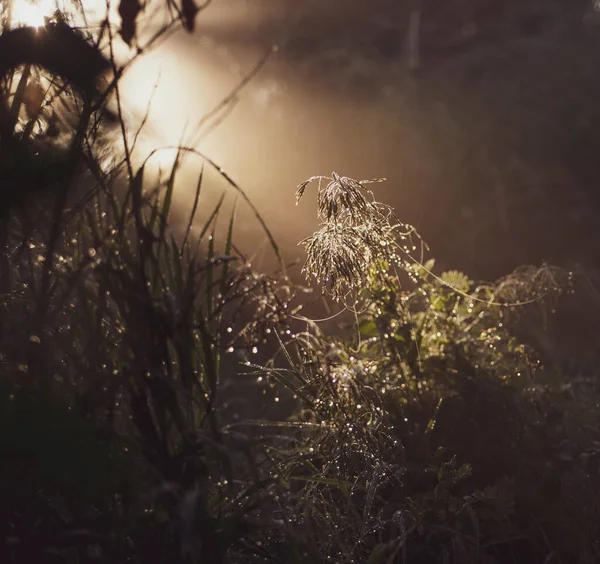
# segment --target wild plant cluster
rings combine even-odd
[[[284,272],[271,276],[257,272],[235,246],[233,214],[222,232],[216,226],[224,203],[206,201],[201,173],[186,228],[176,236],[169,223],[184,148],[167,174],[156,180],[127,160],[107,168],[88,142],[72,145],[72,165],[35,177],[48,183],[37,196],[3,215],[0,260],[0,550],[1,562],[136,563],[314,562],[503,564],[541,562],[590,564],[600,560],[600,390],[596,379],[564,374],[541,362],[539,353],[514,336],[518,313],[529,307],[555,307],[572,282],[569,274],[553,268],[522,269],[496,284],[477,284],[458,271],[434,274],[434,263],[421,260],[421,239],[357,181],[334,173],[317,192],[321,230],[308,238],[306,271],[334,298],[354,308],[355,321],[329,336],[298,313],[295,287]],[[24,144],[34,130],[26,113],[17,115],[15,139]],[[93,139],[94,112],[81,113],[77,126],[83,140]],[[23,152],[23,164],[11,163],[13,179],[25,178],[35,152]],[[274,351],[271,360],[250,362],[258,348]],[[87,190],[66,191],[84,177]],[[17,94],[11,101],[15,110],[26,101]]]

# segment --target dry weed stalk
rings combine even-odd
[[[358,181],[333,172],[331,177],[314,176],[299,185],[296,194],[297,204],[301,200],[308,184],[318,180],[317,202],[318,216],[323,223],[321,229],[301,242],[306,248],[307,258],[303,271],[315,277],[323,289],[338,301],[345,300],[359,292],[370,277],[392,266],[400,266],[403,270],[411,263],[410,254],[416,249],[411,237],[418,237],[414,229],[398,220],[390,207],[375,201],[373,193],[364,186],[368,184],[385,181],[380,179]],[[330,180],[324,187],[322,180]]]

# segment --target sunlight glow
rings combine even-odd
[[[45,18],[51,16],[56,9],[56,4],[54,0],[14,0],[12,4],[12,11],[11,15],[12,25],[22,25],[36,27],[42,27],[45,23]]]

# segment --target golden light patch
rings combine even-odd
[[[11,9],[11,24],[14,26],[21,25],[35,27],[42,27],[45,23],[45,18],[50,17],[57,8],[54,0],[37,0],[33,1],[27,0],[14,0]]]

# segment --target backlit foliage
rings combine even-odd
[[[337,300],[354,300],[369,276],[390,266],[397,266],[406,270],[412,262],[411,253],[417,250],[414,241],[421,241],[414,229],[398,221],[390,207],[374,200],[372,192],[366,190],[365,185],[383,180],[357,181],[347,177],[341,177],[334,172],[331,178],[318,176],[312,177],[298,187],[296,195],[297,204],[301,200],[308,185],[315,180],[319,182],[317,195],[318,217],[324,223],[320,230],[302,242],[306,249],[308,256],[303,270],[316,278],[317,282]],[[323,187],[323,180],[330,181]]]
[[[572,284],[572,275],[552,267],[519,269],[496,284],[478,284],[456,270],[435,275],[435,264],[417,255],[420,238],[358,181],[332,173],[332,178],[314,177],[298,188],[300,200],[309,182],[319,180],[317,200],[322,229],[304,241],[308,256],[305,268],[335,298],[360,307],[354,322],[330,337],[292,306],[297,289],[283,273],[273,277],[257,272],[235,248],[233,213],[223,230],[217,228],[225,201],[204,202],[200,173],[187,226],[177,237],[170,227],[172,201],[183,155],[194,151],[181,149],[165,178],[155,181],[127,158],[102,167],[86,152],[92,187],[84,200],[37,200],[37,215],[6,213],[0,244],[0,533],[0,561],[21,564],[33,562],[231,563],[284,562],[515,564],[600,561],[600,513],[600,390],[596,372],[570,375],[542,363],[534,350],[515,337],[515,323],[527,308],[553,309]],[[25,151],[13,178],[25,177],[36,155]],[[93,137],[96,113],[90,113],[80,130],[87,146]],[[192,29],[195,3],[179,5],[185,27]],[[216,163],[206,158],[237,194],[246,195]],[[138,12],[132,2],[122,2],[134,19]]]

